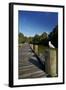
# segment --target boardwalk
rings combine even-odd
[[[19,65],[19,69],[18,67],[19,71],[18,69],[19,72],[19,76],[18,74],[19,78],[19,79],[32,78],[46,77],[46,75],[44,71],[44,67],[41,62],[36,56],[35,54],[30,47],[31,46],[27,43],[23,44],[20,48],[19,46],[19,63],[18,61]]]

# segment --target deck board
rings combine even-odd
[[[23,47],[19,47],[19,52],[18,59],[19,57],[18,65],[19,67],[18,68],[19,76],[18,74],[19,78],[20,79],[29,78],[33,78],[46,77],[46,72],[45,74],[44,70],[42,70],[43,67],[42,66],[37,58],[35,54],[30,47],[31,46],[27,43],[26,43],[21,46]]]

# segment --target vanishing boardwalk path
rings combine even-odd
[[[33,78],[46,77],[46,75],[43,69],[43,67],[41,63],[37,58],[35,54],[30,47],[31,46],[27,43],[26,43],[24,44],[22,45],[24,46],[19,47],[19,63],[18,61],[19,65],[19,69],[18,67],[19,71],[18,69],[19,73],[19,79],[29,78]]]

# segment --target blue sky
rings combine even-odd
[[[25,36],[29,37],[30,36],[34,36],[35,34],[39,34],[39,35],[43,33],[44,32],[50,33],[53,29],[58,23],[58,13],[54,12],[44,12],[30,11],[18,11],[18,24],[19,22],[18,26],[19,32],[22,32]]]

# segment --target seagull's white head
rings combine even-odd
[[[51,41],[49,41],[49,46],[51,43]]]
[[[52,45],[51,41],[49,41],[49,47],[54,48],[55,48],[53,44]]]

